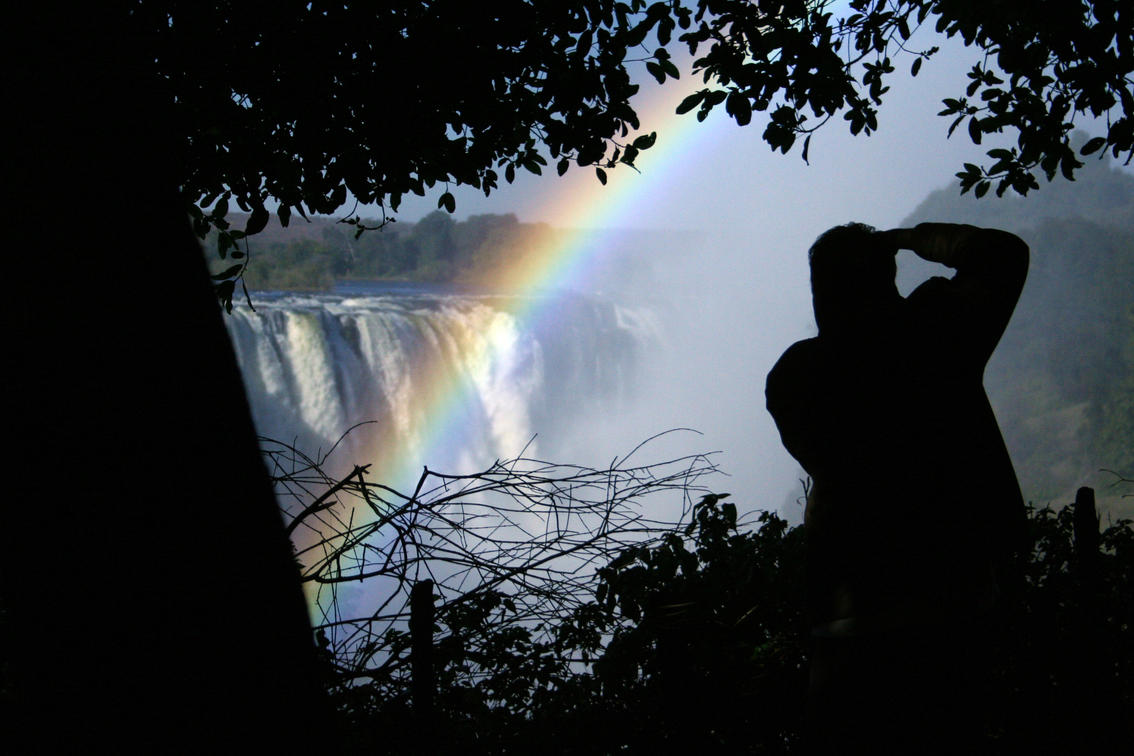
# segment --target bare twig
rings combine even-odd
[[[321,618],[316,627],[327,637],[342,685],[358,679],[386,679],[406,675],[410,587],[424,579],[434,580],[439,620],[477,599],[506,598],[509,611],[492,626],[515,625],[546,636],[556,621],[591,599],[594,572],[628,547],[650,544],[689,518],[695,499],[708,492],[701,480],[718,471],[709,454],[695,454],[653,463],[630,464],[658,437],[652,437],[603,469],[552,463],[526,457],[497,462],[477,474],[447,474],[424,468],[411,496],[366,479],[367,466],[359,466],[339,481],[323,472],[328,454],[314,460],[287,444],[261,439],[292,537],[302,528],[302,546],[296,549],[304,581],[312,586]],[[485,670],[469,669],[469,675],[483,674]],[[646,499],[656,506],[647,512]],[[667,503],[668,515],[658,510]]]

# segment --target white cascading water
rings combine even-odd
[[[634,391],[635,371],[643,351],[660,349],[660,329],[648,309],[620,306],[598,299],[566,294],[534,303],[522,298],[431,292],[389,293],[377,288],[370,294],[282,295],[257,297],[255,313],[240,307],[226,319],[242,371],[258,432],[315,456],[330,449],[350,426],[369,420],[377,423],[353,431],[335,453],[339,472],[373,460],[357,458],[376,443],[373,434],[382,431],[382,444],[398,444],[420,472],[422,465],[449,472],[472,473],[498,460],[517,456],[538,435],[537,445],[527,447],[527,454],[571,463],[578,460],[555,458],[571,449],[569,438],[587,419],[612,412]],[[433,430],[443,422],[442,434]]]

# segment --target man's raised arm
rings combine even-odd
[[[982,350],[985,360],[990,355],[1008,323],[1025,282],[1029,260],[1028,246],[1017,236],[1004,230],[979,228],[971,225],[940,223],[923,223],[913,228],[902,228],[881,232],[888,243],[899,249],[909,249],[922,258],[957,270],[952,280],[933,279],[911,295],[914,300],[920,295],[937,297],[945,310],[942,315],[951,319],[972,339],[971,346]]]

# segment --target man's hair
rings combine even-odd
[[[883,242],[875,228],[862,223],[850,223],[834,227],[820,235],[809,250],[811,281],[817,323],[822,330],[824,320],[830,321],[839,315],[864,303],[879,300],[896,295],[895,280],[896,271],[895,248]]]

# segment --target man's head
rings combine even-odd
[[[871,320],[872,316],[887,310],[900,298],[895,283],[896,267],[895,256],[897,249],[868,224],[850,223],[829,229],[818,238],[809,250],[813,302],[817,324],[821,333],[840,330],[844,326],[854,327]]]

